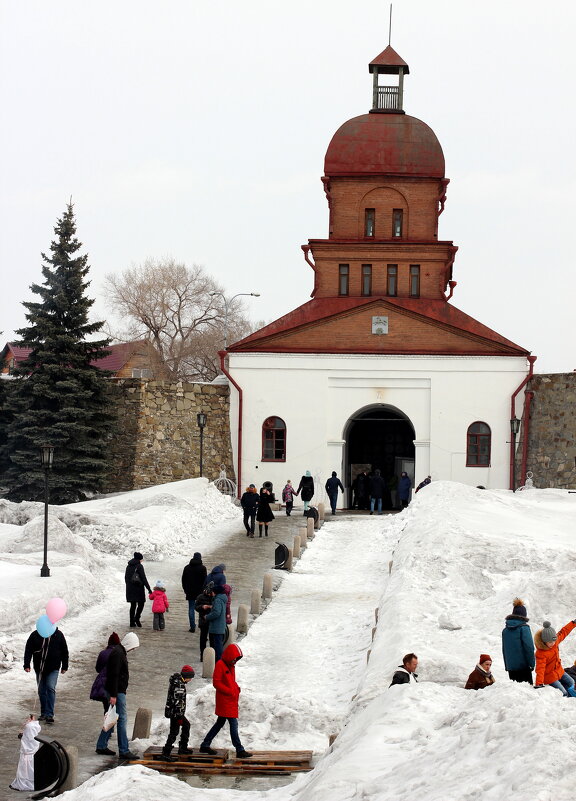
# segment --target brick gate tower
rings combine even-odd
[[[405,467],[418,480],[431,471],[440,477],[505,487],[508,461],[506,445],[510,395],[526,374],[528,352],[450,304],[455,284],[451,277],[457,249],[451,241],[438,240],[438,222],[446,201],[445,161],[439,141],[428,125],[403,111],[403,86],[409,67],[390,45],[368,65],[372,78],[372,109],[344,123],[335,133],[326,152],[322,181],[329,206],[328,239],[311,239],[302,248],[313,273],[312,300],[230,347],[230,371],[243,392],[245,415],[248,402],[256,417],[252,432],[258,446],[247,459],[248,470],[265,461],[267,474],[274,476],[279,462],[306,461],[290,473],[316,466],[320,475],[335,468],[350,486],[356,470],[378,468],[391,477]],[[314,422],[293,391],[298,380],[317,385],[321,397]]]

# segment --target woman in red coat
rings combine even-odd
[[[238,645],[232,643],[226,647],[221,658],[216,664],[213,675],[213,685],[216,690],[216,700],[215,713],[218,717],[216,722],[204,738],[200,748],[201,752],[214,755],[218,752],[210,747],[212,741],[228,720],[230,729],[230,735],[238,758],[245,758],[253,756],[242,747],[238,732],[238,703],[240,692],[240,688],[236,682],[235,675],[235,663],[244,656]]]

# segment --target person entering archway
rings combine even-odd
[[[309,470],[307,470],[305,474],[301,477],[299,485],[295,495],[301,494],[300,495],[304,503],[304,515],[308,509],[314,493],[314,481]]]
[[[332,471],[332,475],[326,482],[325,488],[329,498],[331,507],[332,515],[336,515],[336,510],[338,498],[338,492],[339,488],[344,494],[344,488],[340,480],[337,476],[336,471]]]
[[[386,486],[385,482],[381,475],[381,470],[376,469],[373,476],[370,479],[370,514],[373,514],[377,501],[378,515],[382,515],[382,503]]]

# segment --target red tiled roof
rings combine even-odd
[[[92,360],[90,364],[100,369],[116,373],[124,366],[137,347],[143,344],[149,344],[144,340],[125,343],[121,343],[109,346],[106,350],[107,355],[100,359]],[[25,360],[33,350],[30,348],[22,347],[12,343],[7,343],[0,355],[4,361],[9,349],[13,355],[16,365]]]
[[[404,74],[409,74],[409,69],[406,63],[392,47],[389,45],[381,53],[370,62],[369,67],[373,66],[386,68],[389,67],[395,68],[400,67],[404,67]],[[388,72],[385,68],[378,71],[381,72]],[[395,69],[390,72],[398,73],[398,69]]]
[[[510,351],[509,355],[526,355],[530,352],[514,343],[443,300],[378,297],[330,297],[313,299],[256,332],[230,346],[229,352],[272,352],[285,349],[274,346],[273,341],[267,345],[267,340],[275,335],[287,333],[318,322],[330,320],[340,314],[365,307],[376,302],[398,308],[425,319],[429,322],[447,326],[454,331],[478,337],[486,341],[488,352],[491,347],[498,346],[499,353],[503,347]],[[315,352],[336,352],[324,349],[315,349],[313,346],[306,351]]]

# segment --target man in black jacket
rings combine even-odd
[[[332,512],[332,516],[336,514],[336,509],[338,498],[338,492],[339,488],[344,493],[344,488],[335,471],[333,471],[331,477],[326,482],[325,488],[329,498]]]
[[[198,624],[200,631],[200,661],[203,661],[203,654],[208,638],[209,622],[205,620],[206,614],[211,610],[214,596],[212,581],[204,589],[202,593],[196,598],[195,605],[195,609],[198,613]]]
[[[48,724],[54,723],[54,711],[57,681],[59,672],[65,674],[68,669],[69,655],[66,639],[57,627],[55,631],[49,638],[44,638],[36,631],[32,632],[26,643],[24,658],[24,671],[30,672],[31,659],[36,676],[41,713],[38,719],[43,720]]]
[[[129,749],[129,743],[127,735],[127,720],[126,693],[129,682],[129,674],[127,652],[139,647],[139,640],[135,632],[128,632],[124,637],[119,645],[116,645],[110,654],[106,667],[107,677],[106,675],[105,689],[109,696],[110,706],[116,706],[116,711],[118,715],[117,732],[119,751],[119,761],[129,761],[139,759]],[[103,755],[112,755],[116,753],[107,747],[114,728],[107,731],[102,730],[96,745],[96,753]]]
[[[142,627],[140,619],[145,603],[145,595],[144,588],[148,589],[148,593],[152,592],[149,584],[142,564],[143,556],[140,552],[134,552],[134,557],[128,563],[125,572],[126,596],[126,600],[130,605],[130,628]]]
[[[380,470],[376,469],[373,476],[370,477],[369,485],[370,495],[370,514],[372,515],[374,512],[376,502],[377,500],[378,514],[382,514],[382,506],[384,494],[386,486],[384,479],[382,478]]]
[[[415,672],[418,665],[418,657],[413,653],[408,653],[403,658],[403,663],[395,672],[390,686],[397,684],[404,684],[409,683],[412,681],[417,682],[417,678],[418,674]]]
[[[182,575],[181,583],[188,602],[189,612],[189,632],[195,632],[196,628],[195,618],[194,614],[195,610],[195,602],[197,597],[202,591],[207,575],[207,570],[205,566],[202,562],[202,558],[200,552],[195,552],[188,565],[185,566]]]

